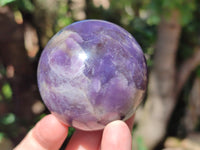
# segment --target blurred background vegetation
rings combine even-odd
[[[141,46],[145,54],[149,71],[149,84],[147,93],[144,101],[136,113],[135,125],[133,131],[133,142],[134,150],[145,150],[171,148],[170,150],[200,150],[200,43],[200,0],[175,0],[171,1],[167,0],[0,0],[0,150],[9,150],[19,143],[25,135],[35,124],[39,120],[44,116],[49,113],[43,104],[40,96],[38,92],[36,75],[38,60],[41,53],[48,40],[58,31],[62,28],[76,21],[86,19],[101,19],[110,21],[123,27],[127,30],[134,36]],[[70,133],[64,145],[66,145],[74,129],[70,127]]]

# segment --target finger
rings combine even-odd
[[[46,150],[46,149],[50,150],[54,150],[59,149],[66,137],[68,132],[68,127],[67,127],[61,123],[52,115],[46,115],[42,120],[38,122],[34,128],[30,131],[24,139],[14,150],[24,150],[28,149],[35,150]]]
[[[127,120],[125,121],[128,126],[131,132],[133,127],[134,122],[135,114]]]
[[[117,150],[131,150],[132,144],[132,140],[131,133],[129,129],[129,128],[125,122],[117,120],[117,121],[112,122],[107,125],[104,130],[103,133],[101,145],[101,150],[112,150],[110,149]]]
[[[102,133],[102,131],[91,131],[89,132],[77,130],[73,135],[70,141],[67,146],[66,150],[98,150],[100,145]]]

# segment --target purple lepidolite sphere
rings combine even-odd
[[[145,59],[142,50],[134,38],[124,29],[110,22],[98,20],[86,20],[71,24],[60,31],[50,40],[43,51],[39,62],[38,71],[38,82],[39,88],[43,101],[51,112],[61,121],[66,124],[82,130],[98,130],[103,129],[105,125],[114,120],[120,119],[125,120],[132,116],[136,108],[142,100],[147,84],[147,69]]]

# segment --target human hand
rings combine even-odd
[[[125,122],[117,120],[110,123],[103,129],[105,130],[97,131],[84,131],[76,130],[66,148],[66,150],[112,150],[110,149],[119,150],[131,150],[132,144],[131,130],[133,125],[134,116]],[[67,136],[68,132],[68,127],[63,124],[56,119],[52,114],[46,116],[36,124],[36,125],[26,136],[21,142],[14,150],[58,150],[61,146]]]

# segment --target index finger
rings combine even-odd
[[[52,150],[59,149],[67,136],[68,132],[68,127],[63,124],[56,119],[52,114],[46,116],[36,124],[36,125],[27,135],[21,142],[14,150],[24,150],[28,149],[35,150],[47,150],[45,149]]]

